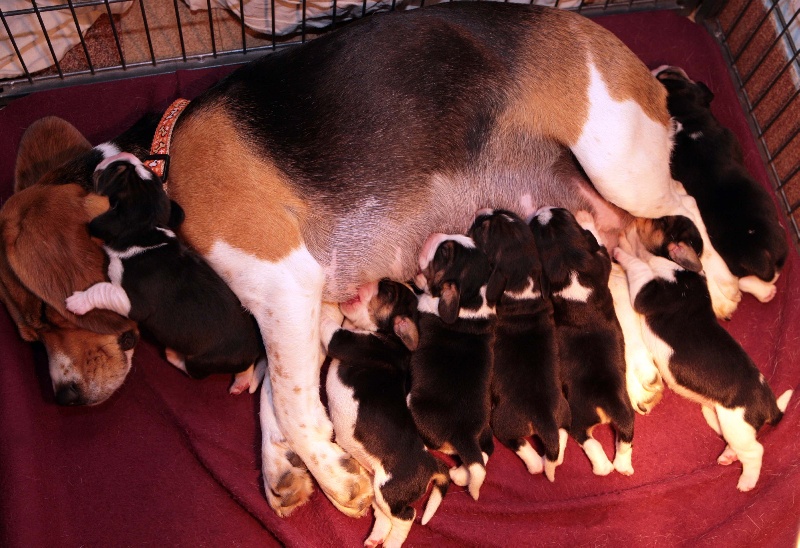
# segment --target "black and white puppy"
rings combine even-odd
[[[88,226],[90,235],[102,240],[109,259],[108,275],[110,282],[98,283],[69,297],[66,302],[67,308],[75,314],[83,314],[95,308],[110,309],[139,323],[159,342],[167,347],[167,360],[193,377],[201,378],[213,373],[243,373],[254,378],[248,386],[237,386],[238,378],[231,389],[240,391],[247,387],[253,392],[265,368],[265,352],[256,322],[225,283],[200,256],[186,248],[172,231],[183,221],[183,210],[166,196],[160,179],[131,154],[123,153],[104,160],[95,170],[95,191],[109,198],[110,209],[92,220]]]
[[[745,167],[740,146],[734,134],[718,122],[710,108],[714,95],[704,83],[691,81],[684,71],[677,67],[663,66],[653,72],[668,91],[668,108],[677,125],[671,160],[672,175],[696,201],[711,242],[734,275],[740,278],[740,288],[765,302],[775,295],[774,283],[786,259],[788,248],[785,232],[779,223],[776,208],[767,190],[748,173]]]
[[[666,258],[650,255],[639,246],[634,232],[629,238],[620,238],[620,246],[614,250],[614,257],[627,273],[632,306],[643,318],[643,336],[667,385],[678,393],[701,404],[705,420],[726,441],[727,446],[718,459],[719,464],[728,465],[739,459],[743,468],[737,487],[740,491],[749,491],[757,484],[762,463],[763,447],[756,439],[757,432],[765,423],[776,424],[782,417],[792,393],[789,389],[777,401],[765,379],[747,354],[731,335],[720,326],[713,312],[705,280],[701,274],[688,271]],[[645,259],[634,256],[633,252],[642,254]]]
[[[326,386],[330,414],[337,442],[373,476],[375,525],[364,545],[400,546],[405,540],[415,517],[415,511],[410,505],[424,495],[432,480],[434,487],[421,521],[423,525],[430,520],[444,497],[449,484],[447,466],[428,452],[417,430],[406,403],[412,351],[416,349],[419,339],[417,323],[417,297],[408,286],[394,281],[383,280],[360,287],[357,298],[340,305],[340,310],[353,327],[361,331],[342,329],[336,321],[323,314],[321,326],[322,341],[332,362],[328,371]]]
[[[468,234],[487,256],[493,270],[486,288],[487,301],[490,306],[496,305],[497,319],[493,349],[494,355],[491,426],[495,437],[519,456],[532,474],[544,472],[549,481],[554,481],[555,468],[562,462],[570,424],[570,408],[562,392],[552,303],[542,290],[542,269],[533,234],[527,223],[515,214],[504,210],[481,210]],[[524,437],[537,434],[544,446],[544,460]]]
[[[456,485],[465,486],[476,501],[486,474],[485,465],[494,448],[490,419],[491,404],[490,391],[495,310],[487,304],[486,294],[491,268],[485,254],[476,247],[472,239],[463,235],[434,234],[429,237],[422,249],[419,260],[420,273],[416,280],[417,286],[425,291],[419,298],[420,321],[420,343],[412,358],[412,380],[408,404],[422,438],[428,447],[450,454],[458,454],[463,464],[450,470],[450,477]]]
[[[541,208],[530,222],[542,263],[544,276],[553,305],[559,354],[560,371],[565,395],[571,410],[570,433],[582,447],[590,460],[595,474],[606,475],[614,469],[626,475],[633,474],[631,459],[635,416],[626,389],[626,371],[623,334],[615,313],[612,297],[608,286],[611,263],[608,251],[600,245],[591,231],[582,227],[569,211],[559,208]],[[592,428],[603,423],[611,423],[616,429],[617,438],[614,462],[609,461],[600,443],[592,437]],[[593,228],[591,216],[586,214],[580,221],[586,228]]]

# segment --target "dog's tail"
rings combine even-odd
[[[777,408],[773,415],[767,422],[772,425],[775,425],[781,420],[790,400],[794,390],[786,390],[782,395],[778,397],[775,403]]]
[[[441,503],[448,489],[450,482],[447,468],[445,464],[437,460],[438,471],[432,477],[433,487],[421,519],[421,524],[425,526],[433,516]]]

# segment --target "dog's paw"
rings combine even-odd
[[[280,517],[287,517],[297,508],[308,501],[313,491],[311,478],[302,460],[283,443],[273,443],[271,457],[263,456],[264,484],[267,499],[269,504]]]
[[[702,261],[707,278],[707,283],[712,303],[712,307],[716,316],[721,319],[729,320],[735,311],[741,299],[741,292],[739,288],[739,280],[731,274],[718,255],[715,254],[708,262]]]
[[[753,474],[745,472],[740,475],[737,485],[737,489],[741,492],[746,492],[752,490],[756,485],[759,478],[759,474]]]
[[[717,458],[717,463],[721,465],[726,466],[730,465],[738,460],[738,457],[734,450],[729,446],[726,446],[724,452]]]
[[[84,291],[76,291],[69,297],[65,300],[66,309],[76,315],[84,315],[93,309]]]
[[[311,457],[312,471],[323,492],[338,510],[347,516],[354,518],[358,518],[364,515],[372,502],[372,482],[368,473],[356,460],[345,453],[337,445],[331,444],[329,445],[337,449],[331,457],[325,458],[321,450],[314,452]]]
[[[233,381],[229,389],[230,395],[238,395],[246,391],[253,395],[265,377],[266,369],[266,359],[262,358],[246,370],[242,372],[235,374]]]
[[[617,455],[613,462],[613,468],[621,474],[628,476],[632,475],[634,471],[629,453],[628,455]]]
[[[749,293],[756,297],[760,302],[765,303],[771,301],[775,296],[777,291],[774,283],[766,282],[754,276],[749,276],[738,279],[739,288],[742,292]]]
[[[663,396],[664,390],[663,379],[651,358],[647,355],[637,357],[627,356],[626,384],[627,390],[633,409],[641,414],[646,415],[659,403]]]

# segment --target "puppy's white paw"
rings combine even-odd
[[[613,468],[618,472],[624,475],[628,476],[632,475],[634,471],[631,460],[630,455],[626,456],[617,455],[613,462]]]
[[[453,483],[461,487],[465,487],[469,482],[469,472],[465,466],[463,465],[458,467],[454,467],[449,470],[449,475]]]
[[[737,461],[738,457],[734,450],[730,446],[726,446],[722,454],[717,458],[717,463],[724,466],[727,466]]]
[[[77,291],[67,298],[65,303],[67,310],[79,316],[87,313],[93,309],[93,307],[90,303],[85,291]]]
[[[735,311],[741,299],[741,295],[738,278],[732,275],[720,257],[714,252],[708,260],[704,260],[703,264],[707,279],[707,283],[712,303],[712,307],[717,317],[721,319],[729,320]]]
[[[631,352],[626,352],[626,387],[633,409],[641,414],[646,415],[659,403],[663,396],[664,390],[664,384],[660,374],[649,354],[644,350],[639,356]]]
[[[615,469],[613,464],[609,461],[598,463],[593,463],[593,474],[600,476],[605,476],[611,473]]]
[[[766,282],[754,276],[748,276],[738,279],[739,287],[742,292],[750,293],[757,298],[760,302],[765,303],[771,301],[775,296],[777,291],[774,283]]]
[[[740,477],[737,485],[737,489],[741,492],[746,492],[752,490],[756,486],[758,479],[758,475],[753,476],[752,474],[743,473]]]

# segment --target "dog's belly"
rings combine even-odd
[[[353,296],[359,285],[385,277],[401,281],[411,280],[418,270],[418,254],[427,237],[433,233],[465,233],[473,221],[477,210],[488,207],[508,209],[527,219],[543,205],[565,207],[573,211],[584,209],[595,211],[585,193],[579,191],[581,186],[588,187],[589,183],[579,175],[561,146],[549,141],[537,141],[522,151],[500,154],[485,153],[476,166],[467,166],[461,174],[437,174],[429,176],[425,184],[413,186],[421,190],[405,193],[388,191],[353,197],[352,205],[342,212],[320,204],[313,209],[326,217],[339,219],[329,230],[320,230],[325,221],[321,217],[311,219],[304,232],[304,238],[311,252],[325,270],[326,279],[324,298],[331,301],[343,301]]]

